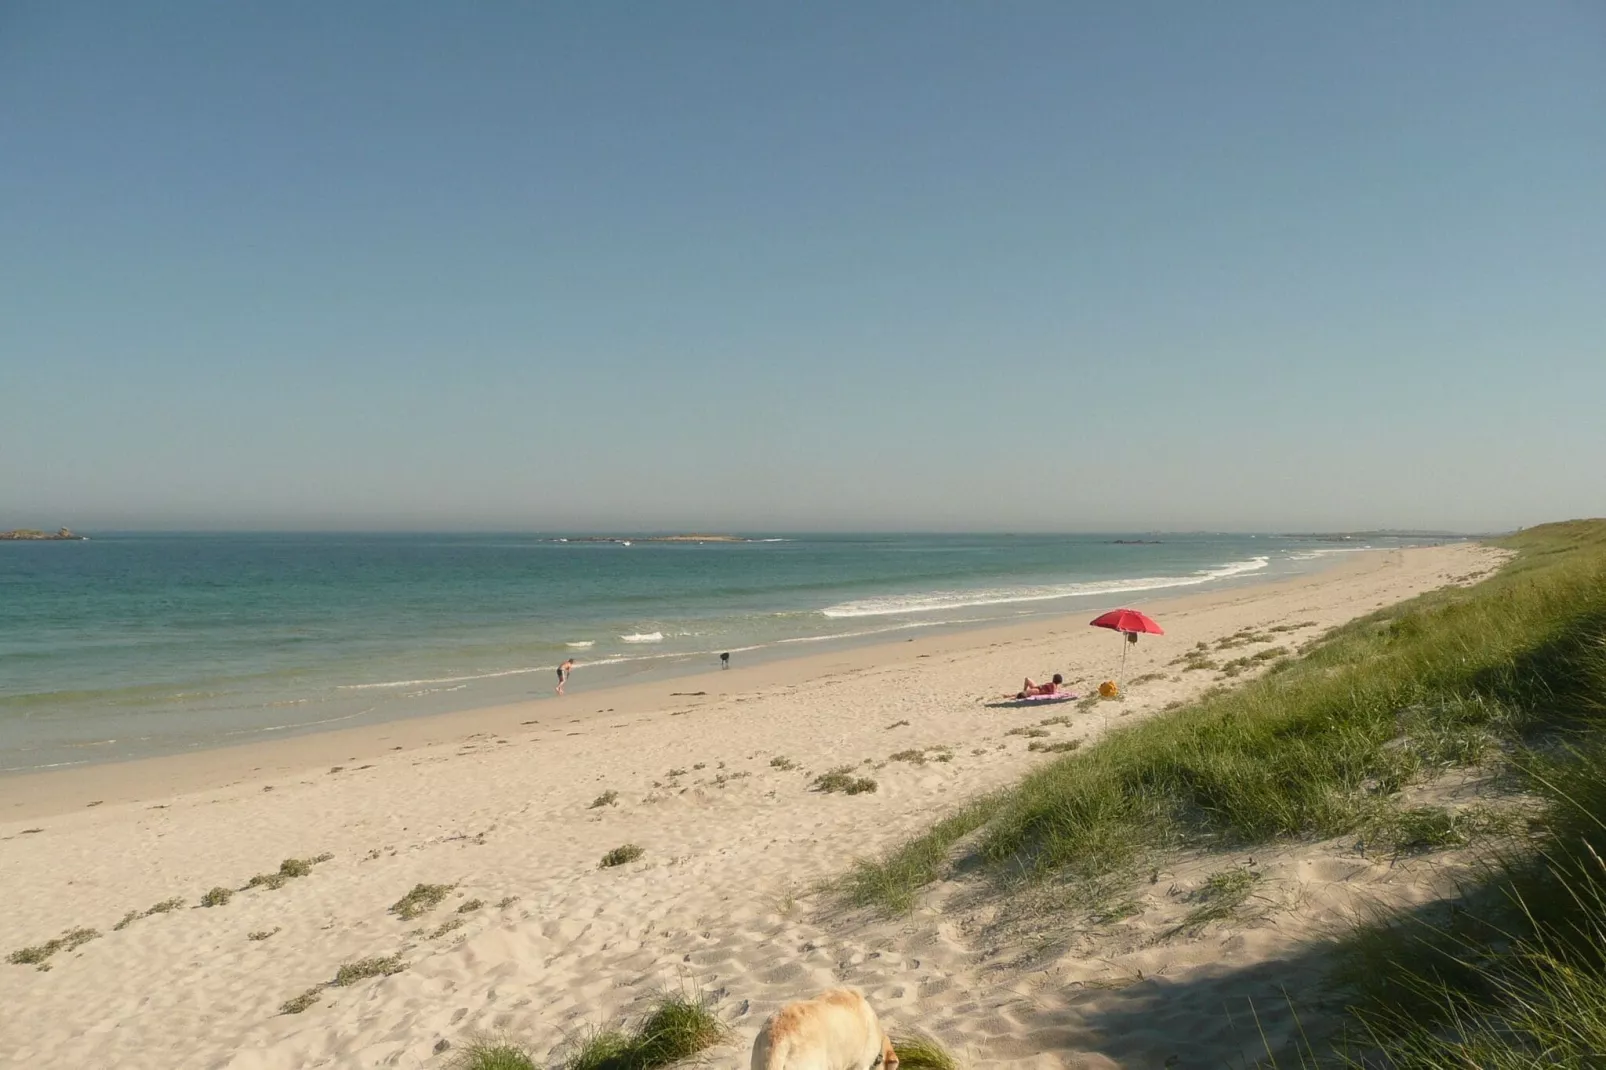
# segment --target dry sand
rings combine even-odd
[[[1301,625],[1281,638],[1288,647],[1379,606],[1488,571],[1498,552],[1459,545],[1359,554],[1316,576],[1146,605],[1168,630],[1134,647],[1126,678],[1164,673],[1091,710],[989,708],[1024,676],[1063,672],[1082,690],[1115,672],[1120,641],[1077,618],[918,640],[514,706],[171,758],[0,780],[0,954],[87,925],[103,935],[38,967],[0,964],[0,1063],[7,1066],[161,1068],[446,1065],[452,1044],[477,1031],[508,1031],[544,1054],[583,1026],[616,1023],[665,987],[694,986],[715,997],[737,1040],[712,1054],[715,1066],[744,1066],[754,1030],[773,1006],[838,982],[861,987],[891,1026],[930,1030],[979,1066],[1213,1065],[1258,1047],[1246,1000],[1263,1010],[1320,973],[1299,942],[1350,907],[1358,888],[1400,900],[1429,894],[1443,873],[1375,862],[1338,843],[1267,851],[1254,909],[1212,926],[1175,931],[1189,893],[1221,859],[1182,859],[1142,893],[1142,913],[1089,932],[1017,925],[1006,902],[971,901],[977,882],[941,884],[912,917],[890,921],[836,911],[810,888],[859,857],[890,847],[968,796],[1012,781],[1047,758],[1008,730],[1069,713],[1045,741],[1087,739],[1201,691],[1217,676],[1170,665],[1188,648],[1250,626]],[[281,1002],[333,978],[341,962],[400,953],[405,971],[324,991],[303,1014],[279,1014]],[[238,891],[226,906],[196,908],[202,893],[325,851],[334,857],[280,888]],[[874,795],[823,795],[807,790],[814,774],[848,763],[880,783]],[[448,899],[414,922],[386,910],[418,882],[455,884]],[[601,854],[629,841],[646,849],[640,861],[600,870]],[[177,895],[186,906],[111,929],[121,917]],[[888,761],[893,752],[942,746],[951,761]],[[603,791],[618,792],[614,805],[591,806]]]

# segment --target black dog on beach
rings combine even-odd
[[[729,669],[730,657],[729,651],[720,654],[720,658],[722,665],[722,669]]]

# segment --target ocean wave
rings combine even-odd
[[[337,685],[336,690],[365,690],[388,689],[463,682],[541,672],[552,672],[557,666],[549,666],[524,667],[485,673],[439,678],[430,678],[358,684]]]
[[[650,633],[638,633],[627,635],[623,635],[619,637],[622,642],[635,644],[646,643],[654,643],[661,642],[664,638],[663,632],[654,632]]]
[[[1260,556],[1181,576],[1147,577],[1062,584],[929,592],[921,594],[887,596],[850,601],[824,608],[820,612],[828,618],[848,618],[931,612],[977,606],[1045,601],[1093,595],[1122,594],[1198,585],[1258,571],[1269,566],[1269,557]]]
[[[1289,560],[1298,561],[1310,560],[1329,555],[1368,551],[1375,548],[1369,546],[1356,547],[1326,548],[1289,553]]]
[[[567,647],[578,649],[588,649],[595,645],[595,641],[574,641],[563,644]]]

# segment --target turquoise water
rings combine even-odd
[[[1162,536],[1160,544],[1120,545],[1116,536],[805,536],[728,544],[590,543],[535,536],[315,535],[130,535],[57,543],[0,543],[0,773],[120,759],[552,695],[556,665],[567,656],[579,662],[570,693],[627,680],[717,667],[717,653],[730,650],[736,664],[845,644],[1119,604],[1310,570],[1351,547],[1267,536]]]

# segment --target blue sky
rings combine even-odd
[[[12,3],[0,8],[0,524],[178,528],[1030,529],[1436,527],[1483,530],[1606,511],[1606,15],[1599,3],[1468,3],[808,4]]]

